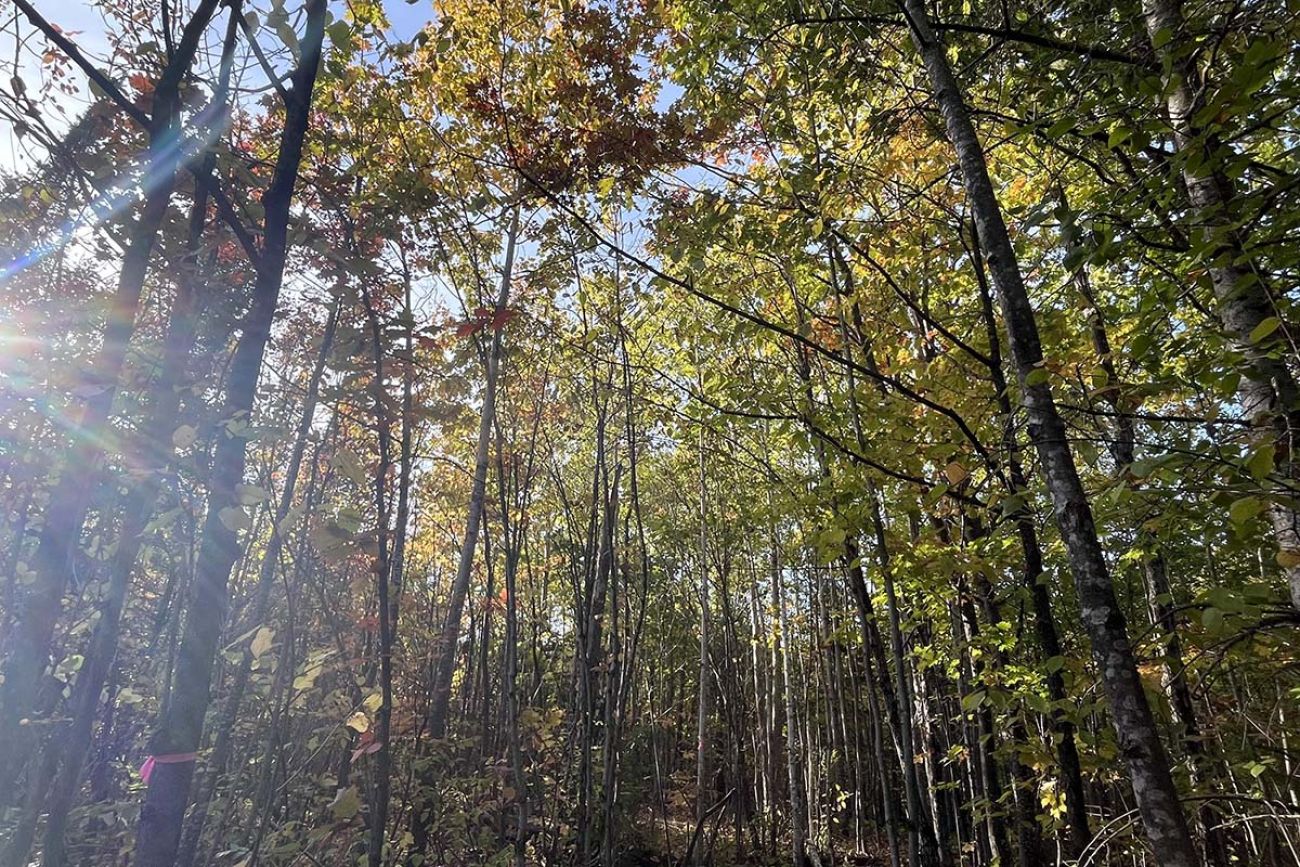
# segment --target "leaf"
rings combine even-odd
[[[172,441],[174,446],[178,449],[186,449],[193,445],[197,439],[197,432],[196,428],[190,425],[181,425],[172,433]]]
[[[270,494],[262,488],[252,485],[240,484],[236,486],[236,496],[242,505],[255,505],[269,499]]]
[[[1276,561],[1282,568],[1289,569],[1293,569],[1300,566],[1300,549],[1295,549],[1285,548],[1278,551],[1275,557]]]
[[[275,631],[268,627],[264,626],[258,629],[251,642],[249,647],[250,653],[255,659],[261,656],[273,647]]]
[[[305,506],[302,504],[296,504],[286,511],[282,519],[277,523],[276,528],[280,534],[286,534],[301,518],[305,512]]]
[[[978,709],[984,702],[986,695],[985,691],[981,690],[977,690],[968,694],[962,698],[961,703],[962,709],[966,711],[972,711]]]
[[[1023,509],[1027,503],[1025,496],[1022,494],[1015,494],[1004,498],[1001,502],[1001,509],[1004,517],[1011,517]]]
[[[181,513],[181,509],[177,507],[155,515],[146,526],[143,531],[143,535],[149,535],[171,524]]]
[[[326,31],[333,45],[341,47],[345,47],[350,43],[352,32],[352,27],[350,23],[344,19],[339,19],[327,27]]]
[[[1261,446],[1254,450],[1246,462],[1246,466],[1252,477],[1257,481],[1264,481],[1272,471],[1275,463],[1276,448],[1272,443]]]
[[[354,785],[338,790],[334,798],[328,806],[334,818],[338,820],[347,820],[357,816],[362,806],[358,790]]]
[[[1049,378],[1048,371],[1042,367],[1037,367],[1025,375],[1024,382],[1027,387],[1031,387],[1046,384]]]
[[[370,727],[370,720],[366,713],[359,710],[352,713],[344,723],[347,727],[359,733],[365,733]]]
[[[970,476],[969,472],[959,461],[952,461],[945,466],[944,473],[950,485],[956,485],[965,480]]]
[[[1277,317],[1274,316],[1263,319],[1250,333],[1248,339],[1250,343],[1255,344],[1264,340],[1275,332],[1280,326],[1282,321]]]
[[[518,314],[518,310],[514,308],[505,307],[493,313],[489,320],[490,327],[495,331],[499,331],[507,323]]]
[[[378,692],[374,692],[367,696],[362,703],[362,707],[366,710],[372,713],[376,712],[382,706],[383,702],[382,694]]]
[[[1262,512],[1264,508],[1264,502],[1255,497],[1244,497],[1234,501],[1229,507],[1229,520],[1238,527],[1242,527]]]
[[[331,458],[331,465],[340,471],[344,476],[357,485],[364,486],[367,482],[365,468],[359,456],[352,449],[342,448]]]
[[[357,746],[353,751],[350,758],[350,762],[354,763],[363,756],[372,754],[379,751],[383,746],[383,742],[376,739],[374,730],[369,730],[361,734],[357,742]]]
[[[218,517],[221,523],[230,531],[236,533],[247,530],[251,528],[251,520],[242,508],[227,507],[219,510]]]

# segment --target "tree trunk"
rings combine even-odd
[[[1126,760],[1146,833],[1161,867],[1192,867],[1199,863],[1163,746],[1140,679],[1123,614],[1119,607],[1085,493],[1070,451],[1065,427],[1047,383],[1036,319],[988,172],[984,154],[943,46],[932,29],[922,0],[904,0],[901,4],[926,68],[958,160],[967,196],[988,255],[989,270],[998,294],[1021,389],[1030,419],[1030,432],[1041,461],[1076,584],[1082,617],[1107,694],[1121,750]]]
[[[265,621],[287,528],[284,523],[293,505],[300,470],[316,411],[321,381],[332,349],[339,313],[339,303],[336,298],[327,320],[316,362],[310,378],[294,443],[285,473],[284,484],[274,516],[270,538],[260,561],[258,578],[248,624],[253,630]],[[217,790],[230,758],[234,728],[249,682],[253,660],[245,648],[237,667],[219,719],[213,747],[195,796],[193,809],[187,822],[177,860],[178,867],[189,867],[193,864],[206,823],[209,804]]]
[[[447,615],[439,635],[427,729],[430,739],[439,740],[445,737],[450,705],[451,689],[465,600],[468,592],[484,504],[487,470],[497,391],[497,380],[502,341],[502,328],[493,326],[485,367],[484,399],[481,413],[470,502],[457,570],[449,597]],[[513,207],[506,243],[504,266],[495,309],[498,313],[505,310],[509,300],[520,224],[520,205],[516,202]],[[428,839],[430,818],[417,793],[411,821],[413,839],[412,854],[423,854]],[[426,778],[422,783],[426,788],[434,783]]]
[[[146,478],[132,488],[122,504],[123,524],[111,566],[108,592],[86,664],[78,678],[72,725],[62,743],[52,742],[47,749],[65,753],[57,781],[53,785],[44,841],[43,864],[47,867],[62,867],[66,862],[63,835],[81,783],[81,772],[93,738],[94,720],[101,693],[116,654],[120,625],[132,574],[145,538],[146,529],[155,511],[164,475],[173,458],[172,436],[179,418],[180,392],[195,335],[197,290],[201,281],[198,259],[209,200],[200,184],[191,209],[187,255],[171,309],[158,379],[152,390],[157,398],[139,448],[138,465],[147,471]],[[235,28],[229,27],[223,61],[223,81],[228,72]],[[205,157],[204,173],[210,175],[216,159],[210,154]]]
[[[167,867],[174,862],[195,765],[193,755],[199,746],[209,694],[214,659],[227,609],[229,573],[240,552],[239,534],[227,526],[228,516],[241,505],[235,488],[243,481],[247,440],[229,430],[218,435],[209,482],[208,503],[189,610],[171,691],[151,741],[151,752],[170,761],[157,762],[147,788],[136,844],[135,864],[139,867]],[[229,421],[247,420],[253,411],[260,368],[277,306],[288,248],[287,239],[291,205],[309,123],[312,93],[320,63],[327,7],[325,0],[308,0],[306,30],[301,43],[301,61],[292,74],[292,88],[287,92],[286,115],[274,172],[262,200],[265,211],[263,248],[256,271],[252,305],[230,367],[222,417]]]
[[[1045,670],[1045,681],[1052,707],[1049,714],[1056,741],[1056,750],[1066,803],[1066,819],[1069,830],[1062,848],[1072,856],[1079,858],[1092,837],[1074,725],[1062,705],[1067,695],[1061,670],[1064,660],[1049,590],[1041,579],[1043,574],[1042,555],[1038,532],[1028,499],[1029,490],[1023,467],[1010,390],[1003,367],[1003,355],[978,232],[976,227],[973,232],[972,253],[989,347],[988,367],[1000,414],[1003,418],[1003,440],[1010,494],[1025,499],[1013,513],[1024,566],[1020,579],[1031,599],[1034,628]]]
[[[700,608],[696,734],[695,819],[701,823],[710,805],[710,746],[709,739],[711,668],[709,655],[710,591],[707,561],[707,533],[706,486],[703,427],[699,439],[698,470],[698,497],[699,513],[698,542],[698,591]],[[701,852],[697,856],[704,860],[705,855]]]
[[[391,786],[392,750],[391,738],[392,692],[393,611],[390,605],[391,535],[391,505],[388,493],[388,475],[392,464],[390,443],[392,427],[385,381],[383,330],[367,282],[362,280],[361,295],[369,324],[374,363],[372,387],[379,459],[373,481],[377,526],[376,555],[373,565],[376,587],[379,633],[379,674],[381,703],[375,714],[375,737],[380,749],[375,755],[374,784],[369,816],[368,867],[383,867]]]
[[[147,171],[156,181],[147,185],[141,214],[130,229],[117,286],[108,312],[102,345],[93,368],[95,380],[86,384],[94,392],[87,398],[75,428],[80,432],[68,452],[60,477],[49,497],[32,563],[35,579],[24,598],[8,643],[0,690],[0,739],[9,746],[0,757],[0,794],[9,792],[26,757],[33,728],[19,723],[33,708],[43,673],[49,662],[50,643],[60,612],[90,501],[103,465],[105,443],[111,440],[109,420],[154,247],[166,216],[184,150],[174,144],[179,132],[181,108],[180,87],[198,49],[203,34],[218,5],[217,0],[202,0],[185,28],[175,52],[154,87],[153,108],[147,132],[149,143]],[[39,28],[46,32],[52,28],[25,0],[15,0],[17,7]]]
[[[791,822],[792,867],[806,867],[808,860],[807,798],[804,786],[803,767],[803,756],[789,661],[790,645],[789,621],[782,583],[782,566],[778,549],[773,538],[771,572],[772,594],[778,620],[778,629],[774,638],[774,654],[778,657],[781,684],[784,700],[787,763]]]
[[[1259,331],[1271,319],[1283,319],[1267,286],[1253,265],[1237,226],[1235,185],[1222,170],[1219,152],[1226,146],[1199,125],[1197,115],[1203,101],[1192,88],[1197,76],[1179,0],[1143,0],[1143,13],[1154,50],[1166,69],[1166,106],[1176,148],[1184,157],[1183,181],[1208,251],[1205,256],[1222,325],[1242,356],[1238,397],[1243,417],[1261,430],[1261,441],[1274,446],[1272,483],[1276,497],[1268,507],[1279,550],[1278,559],[1287,577],[1293,606],[1300,611],[1300,514],[1295,507],[1294,490],[1300,478],[1300,467],[1293,454],[1295,432],[1300,429],[1300,390],[1285,360],[1288,354],[1282,326],[1258,337]]]

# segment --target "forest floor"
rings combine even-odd
[[[636,842],[625,851],[618,861],[618,867],[681,867],[695,829],[694,819],[688,815],[670,815],[666,824],[662,816],[646,814],[632,832]],[[735,837],[735,829],[730,820],[724,820],[721,827],[714,828],[711,824],[701,831],[696,846],[706,853],[705,863],[718,867],[787,867],[790,862],[790,843],[788,839],[780,839],[773,850],[765,840],[762,849],[756,850],[751,840],[745,840],[738,847]],[[837,839],[831,849],[821,848],[816,854],[821,867],[882,867],[889,864],[887,844],[884,839],[869,839],[861,849],[850,839]]]

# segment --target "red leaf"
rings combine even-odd
[[[490,322],[491,328],[495,331],[500,330],[508,321],[516,316],[519,311],[507,307],[499,310],[493,315]]]

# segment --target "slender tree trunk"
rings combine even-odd
[[[1107,693],[1122,755],[1126,760],[1146,833],[1161,867],[1195,867],[1199,862],[1159,733],[1139,676],[1124,616],[1120,609],[1086,496],[1070,451],[1065,427],[1047,383],[1036,319],[988,172],[984,154],[943,45],[932,29],[922,0],[904,0],[901,4],[930,78],[950,138],[956,150],[966,193],[988,256],[989,269],[999,298],[1022,393],[1030,418],[1030,432],[1041,461],[1076,584],[1082,616]]]
[[[1045,679],[1052,708],[1050,713],[1066,804],[1066,817],[1069,831],[1063,848],[1075,858],[1080,857],[1092,836],[1086,805],[1086,797],[1073,722],[1061,705],[1068,699],[1061,670],[1064,660],[1049,590],[1041,579],[1043,574],[1042,556],[1038,533],[1028,499],[1029,490],[1023,467],[1010,390],[1003,367],[1003,355],[977,227],[973,232],[972,253],[989,347],[988,367],[1000,414],[1003,418],[1003,441],[1010,492],[1024,500],[1014,512],[1017,534],[1021,545],[1024,567],[1021,573],[1022,584],[1030,595],[1035,633],[1045,665]]]
[[[519,718],[521,704],[518,689],[518,643],[519,639],[517,582],[518,566],[522,552],[524,511],[527,501],[529,480],[521,482],[524,489],[519,492],[521,514],[517,521],[512,519],[508,494],[509,488],[502,451],[498,449],[498,475],[504,557],[504,580],[506,596],[506,644],[504,656],[508,727],[508,746],[516,804],[516,826],[513,844],[515,867],[524,867],[528,835],[528,788],[525,774]]]
[[[331,307],[305,397],[292,451],[285,471],[284,484],[274,517],[270,539],[260,561],[258,578],[248,624],[253,630],[266,620],[280,557],[288,528],[285,522],[292,509],[303,459],[317,408],[321,381],[332,350],[339,314],[339,303],[337,298]],[[189,867],[193,864],[206,823],[210,802],[225,775],[232,748],[235,727],[251,675],[253,659],[245,647],[238,664],[217,724],[213,748],[195,794],[193,809],[187,822],[177,860],[178,867]]]
[[[447,615],[439,636],[427,730],[431,739],[440,740],[445,737],[450,705],[451,689],[465,600],[468,592],[484,504],[487,470],[497,391],[497,380],[502,344],[502,328],[493,326],[486,359],[484,397],[480,420],[470,502],[457,570],[450,593]],[[520,224],[520,204],[514,203],[506,242],[504,266],[495,309],[499,313],[505,310],[509,300]],[[422,854],[428,842],[430,817],[418,794],[411,821],[414,854]],[[427,787],[434,783],[430,778],[421,782]]]
[[[1273,445],[1273,494],[1269,512],[1279,550],[1278,559],[1289,581],[1292,605],[1300,611],[1300,513],[1295,506],[1294,490],[1300,479],[1300,464],[1294,460],[1294,440],[1300,428],[1300,390],[1287,362],[1284,326],[1259,336],[1269,319],[1284,320],[1246,246],[1237,224],[1237,190],[1222,168],[1226,145],[1200,126],[1198,114],[1204,103],[1195,88],[1197,72],[1180,0],[1143,0],[1142,7],[1154,51],[1167,71],[1164,93],[1175,146],[1182,155],[1184,186],[1209,250],[1205,257],[1223,327],[1242,356],[1238,397],[1243,417],[1260,428],[1262,442]]]
[[[385,354],[383,330],[367,283],[363,280],[361,293],[369,325],[374,363],[372,387],[374,408],[376,418],[379,461],[374,476],[374,497],[377,520],[377,551],[373,567],[375,577],[379,628],[379,674],[381,703],[375,714],[375,738],[380,747],[375,755],[374,784],[369,820],[368,867],[382,867],[385,861],[386,832],[391,788],[392,748],[391,740],[393,627],[390,600],[391,555],[390,544],[391,505],[388,490],[388,477],[391,466],[391,418],[389,414],[384,362]]]
[[[180,391],[195,334],[197,284],[201,283],[197,261],[209,201],[201,185],[196,191],[191,211],[187,257],[171,310],[158,379],[153,389],[157,399],[139,449],[138,462],[147,474],[144,480],[132,488],[122,505],[123,525],[111,565],[108,593],[85,666],[79,674],[71,729],[63,740],[64,747],[53,741],[47,749],[64,753],[61,769],[52,789],[44,841],[43,864],[47,867],[61,867],[68,862],[63,839],[68,818],[80,787],[83,765],[92,741],[93,726],[100,695],[116,654],[121,622],[131,578],[162,488],[162,478],[173,458],[172,435],[179,417]],[[234,27],[228,29],[225,57],[232,56]],[[206,157],[204,171],[210,175],[215,159],[210,155]],[[229,65],[223,62],[223,79]]]
[[[771,558],[772,595],[779,626],[774,639],[774,653],[778,658],[785,713],[787,766],[789,785],[789,796],[792,832],[791,841],[793,867],[806,867],[808,860],[807,796],[804,787],[802,746],[789,660],[790,646],[789,621],[782,581],[782,565],[778,547],[773,539]]]
[[[605,521],[605,541],[602,547],[602,562],[599,568],[608,574],[610,601],[609,651],[604,664],[606,677],[602,751],[603,773],[602,781],[601,840],[600,860],[603,867],[615,867],[616,828],[615,821],[618,775],[618,756],[616,747],[620,722],[619,679],[621,658],[619,570],[615,554],[615,543],[619,511],[618,507],[621,464],[616,467],[608,498]]]
[[[1141,518],[1136,532],[1150,619],[1164,661],[1165,679],[1174,712],[1182,727],[1182,743],[1192,766],[1193,783],[1205,770],[1201,731],[1182,650],[1179,622],[1164,553],[1155,535],[1144,527],[1146,520]],[[1085,269],[1081,264],[1073,276],[1075,286],[1087,306],[1091,341],[1100,367],[1108,379],[1102,393],[1113,414],[1113,438],[1109,445],[1120,481],[1135,491],[1140,486],[1131,469],[1136,460],[1136,432],[1133,418],[1121,398],[1123,383],[1115,364],[1106,321]],[[1204,801],[1197,812],[1206,833],[1206,856],[1217,867],[1227,867],[1228,855],[1222,833],[1216,830],[1217,819],[1209,803]]]
[[[57,622],[91,498],[103,465],[104,445],[110,438],[109,421],[152,254],[166,215],[184,152],[175,142],[180,132],[180,85],[193,60],[203,34],[218,5],[217,0],[202,0],[185,28],[176,50],[154,87],[152,113],[147,131],[149,146],[146,170],[154,182],[147,184],[139,218],[131,226],[116,289],[109,308],[102,344],[94,366],[95,380],[86,384],[94,392],[86,400],[76,426],[79,433],[69,450],[47,504],[31,566],[36,577],[21,602],[21,611],[8,638],[0,692],[0,738],[8,747],[0,757],[0,799],[6,798],[27,755],[33,728],[19,723],[33,710],[43,673],[49,663],[50,643]],[[53,27],[25,0],[15,0],[16,5],[37,27],[49,33]]]
[[[168,867],[174,863],[195,766],[193,755],[199,746],[209,695],[213,664],[228,604],[228,583],[232,566],[240,554],[239,535],[226,524],[240,504],[236,488],[243,480],[247,441],[230,430],[219,433],[212,464],[206,516],[189,610],[171,691],[150,744],[152,753],[170,760],[156,763],[143,804],[134,858],[137,867]],[[265,212],[262,250],[256,271],[252,306],[229,369],[223,418],[229,421],[246,421],[253,411],[260,369],[279,297],[287,251],[290,210],[310,117],[312,93],[320,63],[327,7],[325,0],[308,0],[306,30],[301,43],[301,60],[292,75],[276,166],[262,201]]]
[[[913,737],[914,714],[911,687],[901,627],[901,621],[886,540],[883,516],[877,492],[872,488],[869,495],[879,571],[886,593],[895,679],[894,690],[897,697],[900,721],[899,731],[904,761],[903,773],[909,814],[909,856],[912,866],[937,864],[940,859],[938,847],[923,800],[915,759],[917,753]]]
[[[699,631],[698,678],[696,729],[696,751],[695,808],[696,822],[702,822],[710,805],[710,746],[709,731],[711,695],[710,682],[712,675],[709,655],[710,631],[710,586],[707,562],[707,518],[706,485],[703,428],[701,428],[699,439],[698,470],[698,589],[700,609]],[[697,856],[704,860],[705,854],[701,851]]]

